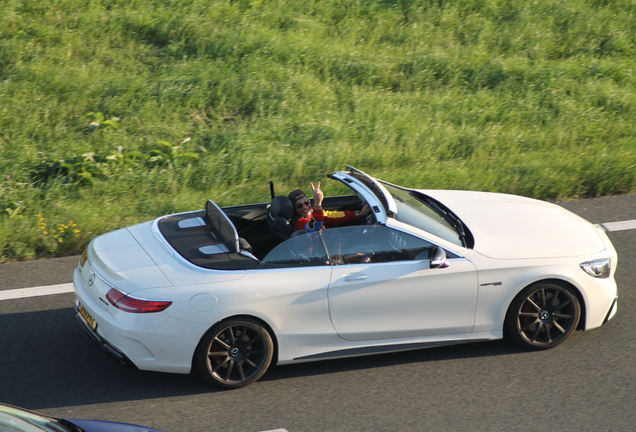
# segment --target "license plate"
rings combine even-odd
[[[78,310],[79,313],[88,325],[95,331],[97,327],[97,323],[96,321],[86,309],[80,304]]]

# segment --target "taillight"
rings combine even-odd
[[[87,249],[85,249],[82,254],[80,260],[79,264],[80,268],[84,266],[84,265],[88,259],[88,254]]]
[[[163,311],[171,305],[173,301],[142,299],[128,295],[114,288],[112,288],[107,292],[106,297],[113,306],[123,311],[133,313],[151,313]]]

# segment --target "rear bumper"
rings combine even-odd
[[[90,295],[77,269],[74,274],[74,286],[76,305],[76,312],[78,320],[89,336],[97,345],[123,364],[130,364],[141,370],[186,374],[191,371],[193,355],[201,336],[209,329],[209,325],[182,320],[171,317],[164,312],[149,314],[132,314],[112,308],[107,310]],[[96,322],[96,326],[90,326],[79,313],[78,304],[82,306]]]
[[[91,329],[81,316],[79,313],[78,307],[76,305],[76,318],[82,327],[86,332],[91,339],[102,349],[114,358],[119,362],[125,365],[138,369],[134,363],[121,351],[112,344],[107,341]]]

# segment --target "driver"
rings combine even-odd
[[[370,208],[366,203],[362,210],[356,211],[344,210],[346,211],[327,211],[322,209],[322,202],[324,198],[324,193],[320,190],[321,182],[318,182],[316,187],[312,182],[310,185],[313,192],[314,202],[314,207],[301,189],[293,190],[288,196],[293,205],[294,213],[291,223],[295,230],[319,231],[326,226],[342,224],[361,216],[367,216],[370,212]]]

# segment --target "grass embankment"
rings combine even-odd
[[[636,7],[633,1],[573,0],[512,1],[508,0],[365,1],[311,0],[259,1],[169,0],[3,0],[0,5],[0,261],[77,253],[97,234],[163,214],[202,207],[207,197],[223,205],[268,200],[267,180],[281,178],[279,192],[302,186],[318,177],[292,177],[331,172],[350,164],[394,183],[412,186],[490,190],[550,199],[623,193],[636,190],[634,118],[636,113]]]

